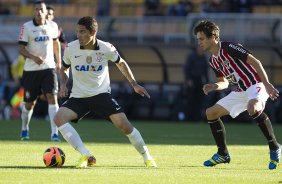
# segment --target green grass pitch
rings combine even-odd
[[[146,183],[167,184],[182,183],[201,184],[212,183],[210,184],[243,183],[250,184],[271,183],[275,184],[282,183],[282,167],[272,171],[268,170],[269,152],[264,138],[258,127],[252,123],[231,123],[225,122],[227,134],[227,139],[232,159],[230,164],[225,164],[210,168],[203,167],[202,163],[217,151],[209,127],[206,123],[172,122],[174,123],[163,122],[131,121],[138,128],[158,165],[158,168],[149,169],[144,167],[143,160],[141,156],[137,153],[126,137],[120,132],[110,123],[100,120],[83,120],[74,126],[80,134],[88,149],[94,154],[97,159],[97,164],[93,167],[85,169],[75,169],[74,167],[80,156],[67,142],[55,143],[50,142],[50,126],[48,121],[32,119],[30,126],[31,136],[31,141],[27,142],[23,142],[19,141],[19,135],[21,124],[20,120],[14,121],[0,121],[0,184],[42,184],[49,183],[72,184],[89,183],[142,184]],[[51,146],[58,146],[66,153],[66,162],[62,168],[46,168],[42,160],[43,151]],[[282,123],[274,125],[277,139],[282,143]]]

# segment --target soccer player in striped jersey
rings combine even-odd
[[[35,1],[34,6],[34,16],[33,20],[24,23],[21,29],[19,37],[19,52],[26,58],[25,61],[24,70],[22,79],[25,92],[24,97],[24,104],[21,115],[22,123],[21,140],[29,140],[29,124],[38,96],[43,93],[46,97],[48,102],[48,109],[51,127],[51,141],[58,142],[60,141],[58,134],[58,129],[53,121],[55,114],[59,108],[57,100],[58,84],[56,69],[59,71],[61,64],[61,49],[58,37],[58,25],[52,21],[46,20],[47,11],[46,4],[42,1]],[[55,64],[54,54],[56,58],[56,62]]]
[[[204,51],[208,51],[212,54],[208,62],[217,76],[218,82],[203,85],[203,90],[206,95],[212,91],[226,89],[230,83],[237,86],[237,89],[220,100],[214,105],[206,110],[207,120],[209,124],[218,149],[217,153],[212,156],[212,158],[204,162],[204,166],[214,166],[223,163],[229,163],[231,158],[227,148],[226,139],[226,133],[223,123],[220,118],[225,115],[229,115],[234,118],[244,111],[247,110],[249,114],[259,127],[267,140],[269,145],[270,155],[269,169],[276,169],[280,161],[281,151],[281,146],[277,141],[275,137],[271,122],[267,115],[263,112],[265,107],[266,102],[269,97],[273,100],[277,99],[279,96],[279,91],[269,82],[268,77],[260,61],[249,51],[241,45],[236,43],[220,41],[220,29],[214,22],[208,21],[201,21],[194,29],[194,33],[197,38],[198,44]]]
[[[114,46],[107,42],[97,39],[96,36],[98,29],[98,25],[96,20],[89,16],[80,18],[76,27],[77,40],[70,42],[64,50],[63,63],[60,74],[60,94],[62,98],[68,95],[66,84],[68,80],[68,69],[71,68],[73,80],[73,85],[69,99],[60,107],[55,117],[55,122],[66,141],[74,147],[82,155],[76,167],[79,168],[85,168],[96,163],[95,157],[87,150],[77,132],[69,122],[76,122],[89,113],[92,112],[110,121],[128,137],[131,143],[142,156],[147,167],[157,167],[140,133],[128,120],[121,106],[111,97],[111,93],[108,62],[114,62],[118,68],[132,86],[135,92],[142,96],[151,98],[145,89],[137,83],[128,65],[124,59],[120,57]]]

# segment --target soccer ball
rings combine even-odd
[[[51,147],[49,148],[44,152],[43,157],[44,165],[45,163],[46,167],[62,167],[65,161],[65,155],[64,153],[60,148],[56,147]]]

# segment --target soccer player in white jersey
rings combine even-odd
[[[60,141],[58,134],[58,129],[53,120],[58,108],[57,96],[58,88],[58,84],[56,72],[56,68],[59,72],[61,65],[61,53],[60,44],[58,38],[58,27],[56,23],[52,21],[46,20],[47,11],[46,4],[42,1],[36,1],[34,4],[34,16],[33,20],[24,23],[20,31],[19,40],[19,52],[26,58],[24,67],[23,78],[23,85],[25,90],[24,99],[24,104],[21,115],[22,123],[21,140],[29,140],[29,125],[35,104],[38,96],[43,93],[46,97],[48,102],[48,109],[51,127],[51,141],[57,142]],[[56,64],[54,58],[54,54],[56,58]]]
[[[108,62],[114,62],[118,68],[132,86],[135,92],[143,96],[150,97],[146,90],[137,83],[129,67],[124,59],[120,57],[114,46],[107,42],[97,39],[96,36],[98,29],[98,25],[96,20],[89,16],[81,18],[77,23],[76,32],[78,39],[68,44],[64,51],[63,62],[60,74],[60,94],[63,98],[68,95],[66,85],[68,78],[68,68],[71,67],[73,79],[73,85],[69,99],[64,103],[62,105],[55,116],[55,122],[66,141],[82,155],[76,167],[79,168],[85,168],[94,164],[96,161],[95,157],[86,149],[79,135],[69,122],[76,122],[84,117],[88,113],[93,112],[110,121],[128,137],[131,143],[143,157],[145,165],[148,167],[158,167],[150,154],[148,149],[139,131],[130,123],[121,107],[111,96]]]

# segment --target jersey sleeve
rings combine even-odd
[[[251,54],[251,52],[249,51],[241,45],[239,44],[234,43],[230,42],[222,42],[222,43],[221,47],[232,57],[237,58],[244,62],[246,62],[248,54]]]
[[[68,50],[71,49],[67,46],[64,50],[63,61],[62,63],[64,67],[69,68],[71,65],[70,54],[69,56],[70,51]]]
[[[115,53],[113,57],[114,57],[114,60],[111,60],[115,63],[119,63],[120,59],[121,59],[119,54],[115,47],[110,43],[109,44],[108,48],[109,46],[109,50],[110,52],[114,52]]]
[[[28,29],[26,25],[24,24],[23,24],[20,29],[19,38],[18,43],[19,41],[19,44],[23,45],[27,45],[28,41]]]

